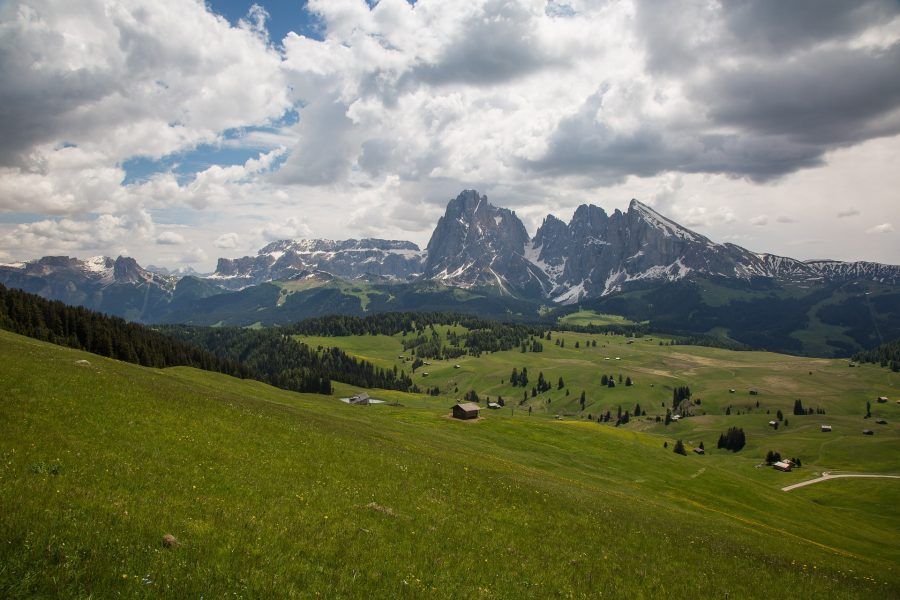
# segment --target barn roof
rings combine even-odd
[[[480,411],[480,405],[470,402],[465,403],[457,403],[456,406],[463,410],[467,412],[472,411]]]

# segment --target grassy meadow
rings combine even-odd
[[[898,429],[900,386],[897,374],[871,366],[849,368],[845,362],[657,344],[657,340],[561,333],[565,348],[544,341],[544,353],[505,352],[433,363],[416,373],[421,385],[440,386],[440,397],[371,391],[396,405],[347,406],[336,399],[354,390],[339,383],[332,397],[286,392],[259,383],[186,368],[146,369],[0,331],[0,597],[143,597],[520,598],[534,597],[867,598],[900,596],[900,482],[891,480],[835,480],[786,493],[779,488],[826,469],[900,473]],[[307,338],[310,344],[335,345],[384,366],[405,367],[400,337]],[[465,390],[516,400],[472,423],[447,419],[449,404]],[[671,386],[688,384],[705,412],[666,427],[651,418],[671,397]],[[652,416],[617,428],[587,420],[586,414],[639,402]],[[532,383],[542,370],[555,389],[520,406],[522,389],[507,385],[513,367],[527,366]],[[768,448],[803,457],[804,468],[789,474],[755,467]],[[730,423],[745,427],[749,444],[739,454],[715,450],[715,438]],[[677,438],[707,445],[707,456],[678,456],[662,445]],[[599,372],[634,377],[635,386],[599,389]],[[795,396],[827,414],[798,417],[789,414]],[[773,432],[764,423],[781,406],[791,423]],[[743,415],[751,386],[759,391],[760,408]],[[861,419],[870,396],[874,416],[887,418],[887,426]],[[165,534],[177,537],[178,547],[163,547]],[[589,401],[582,412],[577,400],[583,388]],[[817,430],[826,421],[835,427],[830,436]],[[862,427],[878,428],[872,438],[859,433]],[[892,397],[889,404],[875,404],[877,394]],[[559,375],[567,387],[556,390]]]

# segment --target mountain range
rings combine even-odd
[[[707,316],[734,302],[761,303],[780,313],[762,311],[759,317],[771,320],[786,311],[807,321],[798,330],[814,326],[825,332],[812,347],[792,330],[779,333],[775,349],[808,353],[843,354],[876,344],[884,331],[900,333],[900,266],[868,262],[806,261],[751,251],[733,244],[716,242],[677,223],[635,199],[625,212],[615,210],[610,214],[595,205],[579,205],[568,224],[549,214],[532,238],[514,211],[493,206],[483,194],[467,189],[449,202],[424,251],[409,241],[374,239],[273,241],[251,256],[219,259],[215,272],[204,277],[192,271],[140,267],[134,259],[47,257],[28,262],[0,265],[0,283],[56,299],[144,322],[195,322],[211,324],[274,324],[328,312],[361,313],[380,310],[441,309],[470,311],[524,319],[538,319],[540,314],[565,312],[577,304],[611,311],[685,333],[719,334],[772,345],[772,336],[753,337],[752,323],[729,327],[736,317],[727,313],[712,321],[685,310],[692,308]],[[842,312],[836,323],[832,305],[850,302],[849,311],[862,311],[869,324],[848,325]],[[683,308],[666,307],[668,297],[690,295]]]

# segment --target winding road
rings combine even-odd
[[[879,478],[900,479],[900,475],[869,474],[863,473],[837,473],[835,474],[824,472],[820,477],[783,487],[781,490],[787,492],[802,487],[831,479],[842,478]]]

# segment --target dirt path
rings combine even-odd
[[[790,491],[794,489],[817,483],[831,479],[840,478],[883,478],[900,479],[900,476],[896,475],[873,474],[857,473],[833,474],[825,472],[820,477],[791,485],[782,488],[782,491]]]

